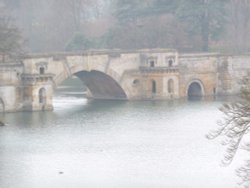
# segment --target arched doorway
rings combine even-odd
[[[152,93],[154,96],[157,92],[156,80],[155,82],[155,80],[152,80]]]
[[[172,67],[173,65],[173,60],[171,58],[168,62],[168,67]]]
[[[40,67],[39,70],[40,75],[41,74],[45,74],[45,68],[44,67]]]
[[[203,88],[201,83],[197,81],[195,81],[191,83],[188,88],[187,95],[189,100],[200,100],[203,96]]]
[[[150,67],[155,67],[155,61],[151,60],[153,61],[150,61]]]
[[[173,79],[169,79],[171,80],[168,80],[168,93],[172,94],[173,92],[174,94],[174,83]]]
[[[41,88],[39,91],[39,104],[45,105],[46,103],[46,92],[45,88]]]

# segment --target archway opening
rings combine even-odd
[[[174,93],[174,83],[173,79],[169,79],[171,80],[168,80],[168,93],[170,94]]]
[[[78,71],[71,77],[63,81],[57,81],[57,87],[54,93],[53,101],[53,105],[56,110],[68,110],[73,108],[76,109],[81,109],[87,107],[91,103],[92,105],[94,99],[113,101],[118,100],[122,101],[127,99],[127,96],[124,91],[121,87],[113,78],[106,74],[102,72],[98,71]]]
[[[58,85],[55,91],[55,95],[58,96],[73,96],[80,97],[85,96],[86,92],[87,92],[87,88],[81,80],[76,76],[71,76],[73,77],[70,77],[65,80]]]
[[[150,63],[150,67],[155,67],[155,61],[151,60]]]
[[[191,100],[201,100],[203,95],[202,88],[201,84],[197,82],[194,82],[189,85],[187,95],[188,93],[188,99]]]
[[[40,67],[39,70],[40,75],[41,74],[45,74],[45,68],[44,67]]]
[[[73,110],[82,109],[83,106],[86,106],[88,101],[86,97],[87,93],[87,88],[84,84],[78,77],[74,76],[68,78],[59,84],[56,88],[54,92],[53,101],[53,106],[56,111],[65,111],[69,111]]]
[[[45,88],[41,88],[39,91],[39,104],[44,104],[42,105],[46,104],[46,92]]]
[[[98,71],[91,71],[89,72],[85,71],[81,71],[74,74],[85,84],[89,91],[89,97],[96,99],[116,100],[126,100],[127,96],[123,89],[121,87],[113,78],[106,74],[102,72]]]
[[[171,67],[173,66],[173,60],[171,58],[168,62],[168,66]]]
[[[155,80],[152,80],[152,93],[154,96],[157,92],[156,80],[155,82]]]

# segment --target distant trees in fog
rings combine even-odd
[[[4,13],[4,10],[0,8],[0,62],[5,62],[9,60],[11,58],[20,58],[21,54],[22,56],[24,52],[23,47],[23,42],[24,42],[20,32],[17,27],[13,24],[11,17]]]
[[[136,23],[132,26],[136,29],[138,21],[145,20],[153,16],[156,19],[148,23],[142,24],[144,28],[143,32],[150,36],[157,34],[156,40],[159,38],[161,42],[158,46],[163,47],[170,47],[187,50],[199,50],[208,51],[210,39],[217,39],[222,32],[225,21],[225,1],[207,0],[179,0],[173,1],[169,0],[165,1],[161,0],[150,1],[146,2],[144,6],[141,6],[141,1],[129,1],[117,0],[118,8],[117,6],[116,14],[119,19],[130,24],[134,21]],[[155,42],[155,38],[148,42],[149,45]],[[131,8],[131,4],[133,4],[133,8]]]
[[[227,41],[230,48],[235,51],[249,51],[250,47],[250,42],[249,44],[250,36],[250,8],[250,0],[230,0],[228,7],[229,15],[228,13],[227,36]]]
[[[23,32],[28,41],[29,46],[31,51],[47,51],[80,50],[94,48],[120,48],[124,49],[135,48],[175,48],[182,51],[229,51],[233,52],[248,51],[250,47],[249,40],[250,22],[249,18],[250,0],[143,0],[50,0],[0,0],[4,7],[16,18],[16,22]]]

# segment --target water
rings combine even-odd
[[[238,181],[234,170],[240,164],[237,159],[228,167],[221,167],[221,161],[224,151],[219,140],[208,141],[205,136],[209,131],[217,126],[216,122],[223,115],[218,111],[221,101],[207,101],[193,102],[183,101],[159,102],[146,101],[142,102],[96,101],[88,101],[76,92],[55,96],[54,103],[56,109],[52,112],[18,113],[2,115],[2,119],[9,125],[0,128],[0,188],[7,188],[101,188],[183,188],[229,188],[234,187]]]

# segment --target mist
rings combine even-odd
[[[250,30],[250,1],[226,0],[150,0],[143,1],[135,0],[26,0],[0,0],[0,9],[12,18],[26,42],[26,47],[29,52],[73,51],[78,51],[90,49],[112,49],[116,48],[123,49],[158,48],[172,48],[183,52],[204,51],[229,52],[245,52],[249,50],[250,44],[247,42],[250,38],[248,34]]]

